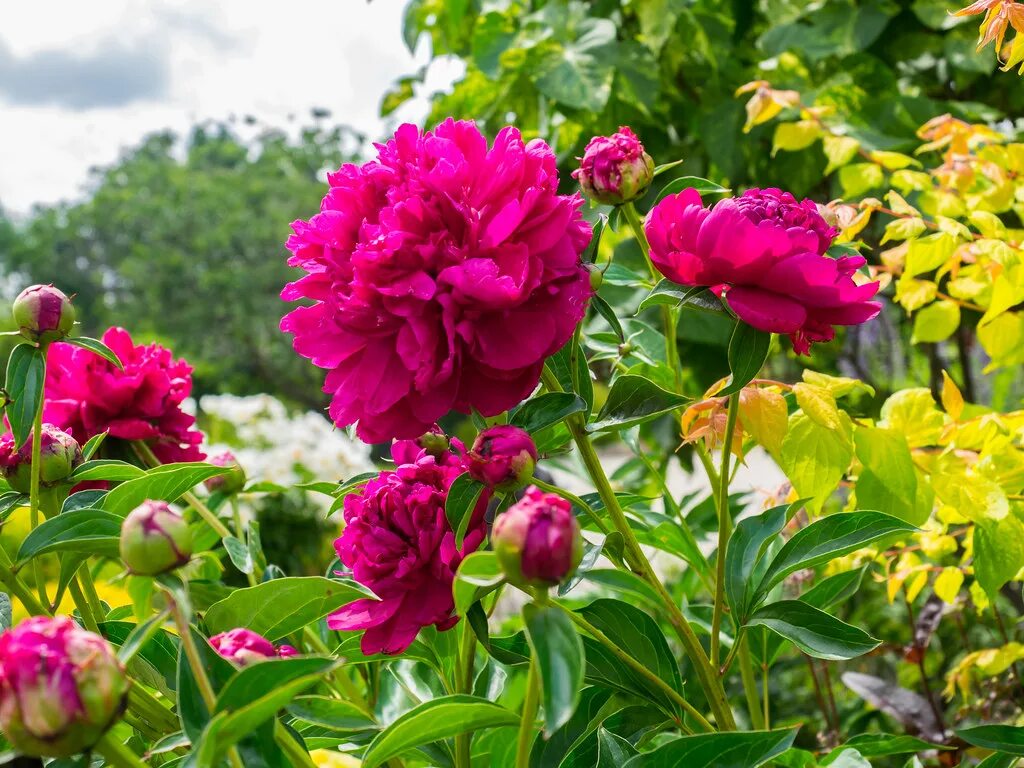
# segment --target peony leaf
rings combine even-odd
[[[209,478],[227,473],[230,469],[199,462],[186,462],[161,465],[148,471],[142,476],[122,483],[109,492],[102,502],[102,509],[124,517],[145,500],[161,500],[171,502],[175,501],[192,488]]]
[[[560,608],[529,603],[522,608],[527,637],[541,685],[541,700],[544,711],[544,732],[550,736],[571,718],[579,702],[584,679],[584,650],[583,643],[572,622]]]
[[[41,348],[28,344],[19,344],[13,350],[8,361],[5,388],[8,399],[6,406],[6,415],[14,438],[15,448],[20,448],[28,438],[32,430],[32,424],[41,405],[43,397],[46,362],[45,352]]]
[[[69,477],[68,482],[75,483],[99,480],[121,482],[145,476],[145,471],[136,466],[122,461],[101,459],[87,461],[77,467]]]
[[[740,624],[745,621],[753,589],[752,579],[756,565],[763,555],[770,542],[782,531],[790,512],[796,509],[800,502],[796,504],[777,506],[758,515],[745,518],[738,523],[727,548],[725,564],[725,594],[733,616]]]
[[[746,622],[746,626],[763,626],[792,642],[803,652],[813,657],[828,660],[844,660],[859,657],[879,646],[880,642],[858,628],[848,624],[804,602],[797,600],[784,600],[767,605],[755,612]]]
[[[124,370],[123,363],[115,353],[105,344],[99,340],[87,337],[70,337],[64,339],[63,342],[88,350],[110,362],[120,370]]]
[[[587,407],[586,402],[580,396],[567,392],[553,392],[539,395],[528,400],[510,413],[509,423],[522,428],[532,434],[562,421],[572,414],[585,411]]]
[[[688,398],[662,389],[648,379],[638,375],[628,374],[618,377],[612,386],[604,405],[598,415],[596,421],[587,426],[587,430],[591,432],[622,429],[639,424],[676,409],[689,402]]]
[[[755,378],[766,360],[771,346],[772,334],[754,328],[739,320],[733,332],[728,349],[728,357],[731,374],[730,380],[726,387],[717,393],[718,396],[726,396],[738,392]]]
[[[956,733],[961,739],[974,746],[1024,758],[1024,727],[1004,725],[982,725],[971,728],[956,729]]]
[[[466,472],[462,472],[451,484],[448,490],[445,506],[445,515],[455,535],[455,545],[457,549],[461,549],[468,526],[485,487]]]
[[[58,515],[42,522],[25,537],[18,552],[17,561],[23,563],[38,555],[55,551],[84,553],[117,558],[119,553],[119,539],[123,519],[119,516],[99,509],[79,509]]]
[[[470,554],[463,559],[458,568],[453,584],[453,591],[456,613],[463,617],[472,605],[504,583],[505,577],[494,551],[478,551]]]
[[[626,763],[624,768],[677,768],[682,765],[688,768],[755,768],[780,755],[792,746],[798,728],[784,730],[712,733],[685,736],[667,741],[651,751],[635,756]]]
[[[655,204],[670,195],[676,194],[688,188],[694,188],[701,196],[708,195],[721,195],[728,194],[731,190],[707,179],[690,176],[685,176],[670,181],[659,191]]]

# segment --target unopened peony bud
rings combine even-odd
[[[215,466],[229,468],[228,473],[208,478],[204,483],[207,489],[212,492],[220,492],[228,494],[233,494],[242,490],[246,483],[246,474],[231,451],[225,451],[209,459],[209,463]]]
[[[597,293],[600,289],[603,283],[603,278],[604,272],[597,264],[587,264],[587,268],[589,275],[590,286],[593,293]]]
[[[582,558],[583,539],[570,503],[558,496],[544,493],[535,487],[529,487],[522,499],[496,518],[492,534],[492,545],[508,581],[516,586],[545,588],[561,583],[574,573]]]
[[[33,342],[48,343],[62,339],[68,336],[74,325],[75,319],[75,311],[70,299],[61,291],[51,285],[33,285],[21,292],[15,300],[12,307],[14,320],[23,336]]]
[[[41,429],[40,476],[40,485],[44,488],[52,487],[66,480],[83,459],[79,444],[72,436],[50,424],[44,424]],[[13,435],[8,433],[0,437],[0,470],[12,488],[22,493],[29,493],[31,482],[31,460],[32,436],[15,452]]]
[[[450,450],[450,441],[448,437],[438,424],[434,424],[430,430],[415,440],[418,447],[422,449],[425,453],[439,458]]]
[[[218,634],[210,638],[210,644],[221,656],[241,666],[245,666],[252,663],[275,657],[286,658],[297,655],[297,650],[289,645],[283,645],[276,647],[268,640],[257,633],[245,628],[238,628]]]
[[[528,432],[518,427],[507,425],[500,425],[485,429],[480,432],[467,456],[466,463],[470,475],[479,482],[499,492],[515,490],[527,484],[532,477],[537,459],[536,447]]]
[[[34,617],[26,620],[0,635],[0,729],[17,751],[32,756],[67,757],[91,748],[124,711],[129,683],[123,668],[105,638],[80,628],[68,617]]]
[[[158,575],[174,569],[189,562],[192,549],[192,537],[186,520],[165,502],[147,500],[127,515],[122,526],[120,538],[120,556],[128,570],[137,575]]]
[[[618,205],[635,200],[644,194],[652,182],[654,173],[654,163],[635,134],[627,127],[620,127],[619,132],[607,137],[600,136],[592,138],[586,147],[579,168],[572,174],[579,182],[584,195],[591,200],[601,204]]]

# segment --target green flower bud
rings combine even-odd
[[[120,540],[120,557],[130,572],[140,575],[158,575],[172,570],[189,562],[192,550],[192,537],[187,523],[181,515],[172,509],[166,502],[147,500],[128,514],[122,526]]]
[[[68,336],[74,325],[76,313],[70,299],[62,292],[51,285],[33,285],[21,292],[15,300],[12,308],[14,320],[23,336],[33,342],[45,344],[62,339]]]

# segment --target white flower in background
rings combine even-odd
[[[198,403],[208,442],[205,449],[209,456],[228,449],[233,453],[251,481],[266,481],[286,486],[313,480],[339,481],[375,469],[370,457],[370,447],[350,438],[324,417],[315,412],[291,413],[282,402],[271,396],[263,394],[250,396],[218,395],[203,396]]]

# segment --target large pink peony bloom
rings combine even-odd
[[[879,288],[876,282],[857,284],[852,276],[866,261],[859,255],[834,259],[824,254],[838,233],[823,220],[812,200],[797,201],[791,194],[775,189],[751,189],[739,197],[722,200],[712,208],[704,208],[698,191],[688,189],[664,199],[649,213],[645,227],[654,264],[667,278],[686,285],[707,286],[725,301],[741,320],[763,331],[788,334],[797,353],[807,354],[812,343],[834,339],[834,325],[858,325],[878,315],[881,304],[870,300]]]
[[[485,536],[484,514],[490,493],[484,492],[471,518],[461,551],[455,548],[455,538],[444,511],[449,485],[465,470],[461,459],[450,452],[435,458],[411,440],[395,442],[391,450],[397,469],[383,472],[359,493],[346,497],[344,506],[345,530],[334,544],[339,558],[351,571],[354,579],[374,592],[381,600],[361,599],[342,607],[328,617],[328,627],[337,630],[366,630],[360,643],[364,654],[396,654],[407,648],[422,628],[433,624],[440,630],[450,629],[456,622],[452,590],[453,577],[463,557],[477,548]]]
[[[145,440],[162,462],[197,461],[205,457],[199,447],[203,434],[192,427],[196,419],[182,410],[181,404],[191,391],[191,368],[184,360],[174,360],[169,350],[157,344],[135,345],[126,330],[112,327],[103,336],[103,342],[116,353],[124,365],[123,371],[92,352],[66,343],[54,343],[49,350],[45,394],[44,419],[69,432],[80,442],[108,430],[110,437],[126,440]]]
[[[329,176],[330,187],[319,212],[308,221],[295,221],[287,246],[294,254],[288,263],[309,273],[283,290],[284,300],[311,299],[316,303],[293,310],[282,320],[281,329],[293,334],[296,352],[328,370],[324,390],[333,396],[329,414],[340,427],[358,422],[358,435],[367,442],[416,438],[451,409],[494,415],[519,403],[537,384],[545,358],[561,348],[583,315],[590,292],[588,274],[579,261],[591,233],[580,215],[581,197],[557,195],[556,157],[544,141],[523,142],[516,128],[503,128],[491,148],[473,123],[449,119],[429,133],[404,124],[386,144],[378,145],[378,159],[360,166],[348,164]]]

